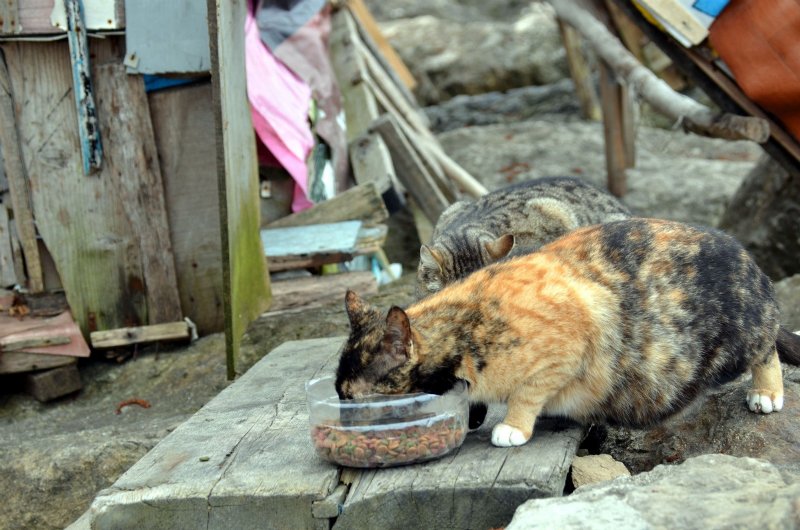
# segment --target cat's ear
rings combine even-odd
[[[483,242],[485,249],[494,262],[506,256],[513,248],[515,240],[513,234],[505,234],[493,240]]]
[[[405,311],[395,305],[389,311],[386,321],[386,329],[383,341],[383,349],[384,353],[388,353],[394,359],[400,361],[404,361],[410,357],[412,348],[410,321]]]
[[[436,249],[423,244],[420,249],[420,264],[427,269],[437,270],[442,271],[442,263],[443,259],[440,253]]]
[[[367,312],[367,304],[353,291],[348,289],[345,298],[345,306],[348,317],[352,327],[355,328],[359,326],[363,320]]]

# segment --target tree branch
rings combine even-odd
[[[750,140],[760,143],[766,142],[770,134],[769,123],[762,118],[715,112],[691,98],[676,92],[665,82],[640,63],[608,29],[605,25],[593,16],[582,0],[548,0],[562,21],[574,27],[591,45],[595,53],[610,66],[613,71],[659,112],[672,119],[681,121],[685,129],[700,135],[735,140]]]

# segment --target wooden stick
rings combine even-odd
[[[73,75],[73,91],[76,102],[78,121],[78,128],[81,146],[84,174],[89,175],[101,167],[103,159],[103,153],[98,116],[93,94],[87,37],[83,9],[82,0],[64,0],[67,24],[67,31]]]
[[[570,26],[559,19],[558,23],[559,29],[566,53],[570,73],[574,83],[576,92],[581,108],[582,116],[587,120],[599,121],[602,117],[597,94],[594,88],[589,67],[581,51],[579,34]]]
[[[93,348],[111,348],[149,342],[183,340],[190,340],[189,325],[184,321],[144,326],[123,328],[92,332],[89,337]]]
[[[691,98],[675,92],[662,80],[636,60],[635,58],[608,29],[587,10],[581,1],[557,0],[549,0],[559,18],[571,25],[588,40],[599,57],[606,61],[612,69],[659,112],[673,119],[682,121],[685,129],[701,135],[736,140],[744,139],[764,143],[769,137],[769,123],[762,119],[715,112]]]
[[[22,350],[32,348],[36,348],[49,346],[70,344],[71,340],[68,336],[49,336],[47,337],[35,337],[24,339],[11,340],[5,339],[0,339],[0,351],[5,352]]]
[[[14,215],[15,224],[27,265],[28,281],[28,289],[34,293],[42,292],[44,288],[43,276],[36,235],[27,176],[23,160],[14,107],[12,84],[4,57],[0,62],[0,145],[2,151]]]

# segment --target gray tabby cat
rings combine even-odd
[[[521,255],[536,249],[579,227],[631,218],[629,209],[612,195],[575,177],[549,177],[519,183],[492,192],[474,201],[458,201],[444,211],[436,223],[431,244],[421,246],[417,277],[417,298],[434,293],[477,270],[510,254]]]

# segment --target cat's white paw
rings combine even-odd
[[[780,411],[783,407],[784,395],[773,395],[775,394],[767,391],[753,389],[753,390],[748,391],[747,398],[748,406],[751,411],[758,413],[768,414],[774,412]]]
[[[504,423],[500,423],[495,425],[492,431],[492,444],[499,447],[504,447],[519,446],[525,444],[529,438],[520,430]]]

